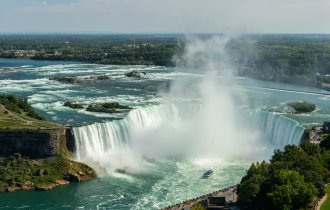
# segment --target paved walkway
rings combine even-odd
[[[237,200],[236,189],[237,191],[237,185],[233,186],[223,189],[204,195],[185,201],[182,202],[168,207],[163,208],[163,210],[174,210],[179,209],[190,210],[193,204],[198,203],[206,200],[210,197],[226,197],[227,201],[232,202],[236,202]]]

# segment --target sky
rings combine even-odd
[[[184,33],[188,34],[193,33],[317,33],[330,33],[330,0],[0,0],[0,33]]]

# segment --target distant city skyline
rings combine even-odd
[[[279,0],[275,1],[269,0],[9,0],[0,0],[0,33],[265,33],[279,33],[290,34],[294,33],[305,34],[318,33],[316,34],[330,33],[330,11],[330,0]]]

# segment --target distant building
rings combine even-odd
[[[330,134],[330,122],[329,121],[325,121],[323,124],[323,133],[326,134]]]

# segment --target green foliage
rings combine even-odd
[[[325,139],[320,142],[320,146],[328,150],[330,149],[330,135],[327,135]]]
[[[271,210],[284,209],[307,209],[314,204],[317,197],[322,197],[325,193],[325,184],[329,181],[330,175],[329,170],[330,156],[329,151],[321,148],[317,145],[306,142],[300,147],[290,145],[286,146],[284,151],[279,150],[275,150],[274,154],[269,163],[252,164],[247,173],[242,179],[238,189],[238,203],[242,209],[267,209]]]
[[[297,114],[306,113],[308,113],[314,111],[316,109],[316,105],[314,104],[309,103],[304,101],[305,102],[293,101],[295,102],[291,102],[287,103],[287,105],[295,110]]]
[[[91,112],[95,112],[112,113],[119,113],[120,111],[116,109],[132,109],[131,107],[124,105],[120,105],[119,103],[115,102],[111,102],[109,103],[91,104],[88,106],[86,110]]]
[[[127,65],[152,65],[173,66],[172,57],[178,49],[177,42],[177,37],[172,35],[168,36],[136,35],[53,35],[40,36],[42,35],[0,35],[0,57],[24,57],[43,60],[64,60],[81,61],[93,63]],[[26,55],[20,55],[23,50]]]
[[[19,154],[16,153],[8,157],[0,157],[0,192],[5,190],[9,188],[15,189],[19,189],[24,186],[32,189],[37,186],[50,186],[54,184],[57,180],[66,179],[68,180],[69,174],[75,174],[80,173],[84,175],[80,176],[83,180],[89,179],[95,176],[95,172],[89,167],[85,165],[71,161],[69,152],[64,148],[60,150],[57,156],[47,159],[30,159],[27,157],[23,157]]]
[[[267,194],[267,195],[271,202],[273,207],[278,210],[303,209],[308,209],[309,205],[313,202],[316,194],[317,194],[317,190],[313,184],[309,183],[305,183],[304,178],[298,172],[289,170],[281,170],[279,171],[275,171],[274,175],[272,178],[272,187],[271,192]]]
[[[321,207],[321,210],[329,210],[330,208],[330,185],[328,185],[326,189],[327,193],[327,199],[326,200]]]
[[[62,105],[65,106],[75,109],[83,109],[84,108],[83,105],[75,103],[73,103],[69,101],[66,102]]]
[[[55,180],[63,179],[69,170],[70,168],[70,161],[64,158],[59,155],[55,160],[50,162],[46,162],[39,166],[33,168],[34,174],[35,175],[31,177],[31,182],[38,186],[51,183],[55,183],[57,181]],[[43,176],[36,176],[37,172],[41,170],[43,170],[47,173]]]
[[[39,185],[53,183],[57,180],[62,178],[66,174],[69,169],[69,161],[59,156],[53,161],[48,162],[44,161],[39,161],[31,160],[26,157],[21,157],[18,153],[8,157],[0,157],[0,191],[6,188],[11,187],[21,187],[25,185],[31,185],[32,182],[35,185]],[[44,175],[38,175],[39,170],[45,171]]]
[[[206,209],[203,205],[199,203],[196,203],[192,205],[191,210],[206,210]]]
[[[233,64],[239,67],[239,74],[243,76],[247,76],[259,79],[298,84],[303,85],[319,85],[319,81],[317,79],[317,73],[324,75],[330,73],[330,40],[328,35],[323,36],[321,35],[316,38],[312,35],[252,35],[250,36],[246,36],[230,41],[228,45],[228,52]]]
[[[35,119],[42,120],[43,118],[35,112],[31,105],[28,103],[26,99],[23,100],[18,98],[14,95],[6,94],[8,95],[0,95],[0,104],[4,105],[6,108],[7,109],[13,112],[15,112],[19,114],[23,112],[25,112],[27,116],[31,117]]]
[[[0,57],[7,57],[11,58],[20,57],[45,60],[63,60],[80,61],[92,63],[128,65],[150,65],[173,66],[177,63],[171,58],[176,57],[179,61],[184,51],[185,44],[181,41],[185,38],[180,35],[164,35],[160,36],[156,35],[0,35]],[[242,76],[247,76],[259,79],[292,83],[310,85],[320,85],[321,82],[328,82],[330,79],[322,75],[330,74],[330,40],[328,35],[286,35],[245,35],[232,40],[227,44],[225,49],[232,64],[238,67],[238,73]],[[199,38],[208,38],[208,35],[203,35]],[[318,72],[322,76],[316,76]]]
[[[59,76],[55,77],[50,77],[49,80],[55,80],[59,82],[72,84],[76,83],[80,83],[80,79],[79,81],[78,78],[74,76],[64,76],[62,77]]]
[[[266,206],[270,204],[266,203],[267,199],[265,192],[265,183],[267,182],[268,176],[269,166],[270,165],[265,162],[260,163],[262,164],[257,163],[256,165],[254,164],[253,163],[247,172],[247,176],[243,177],[238,189],[238,193],[239,203],[243,208],[244,209],[251,209],[260,207],[259,208],[261,209]]]

